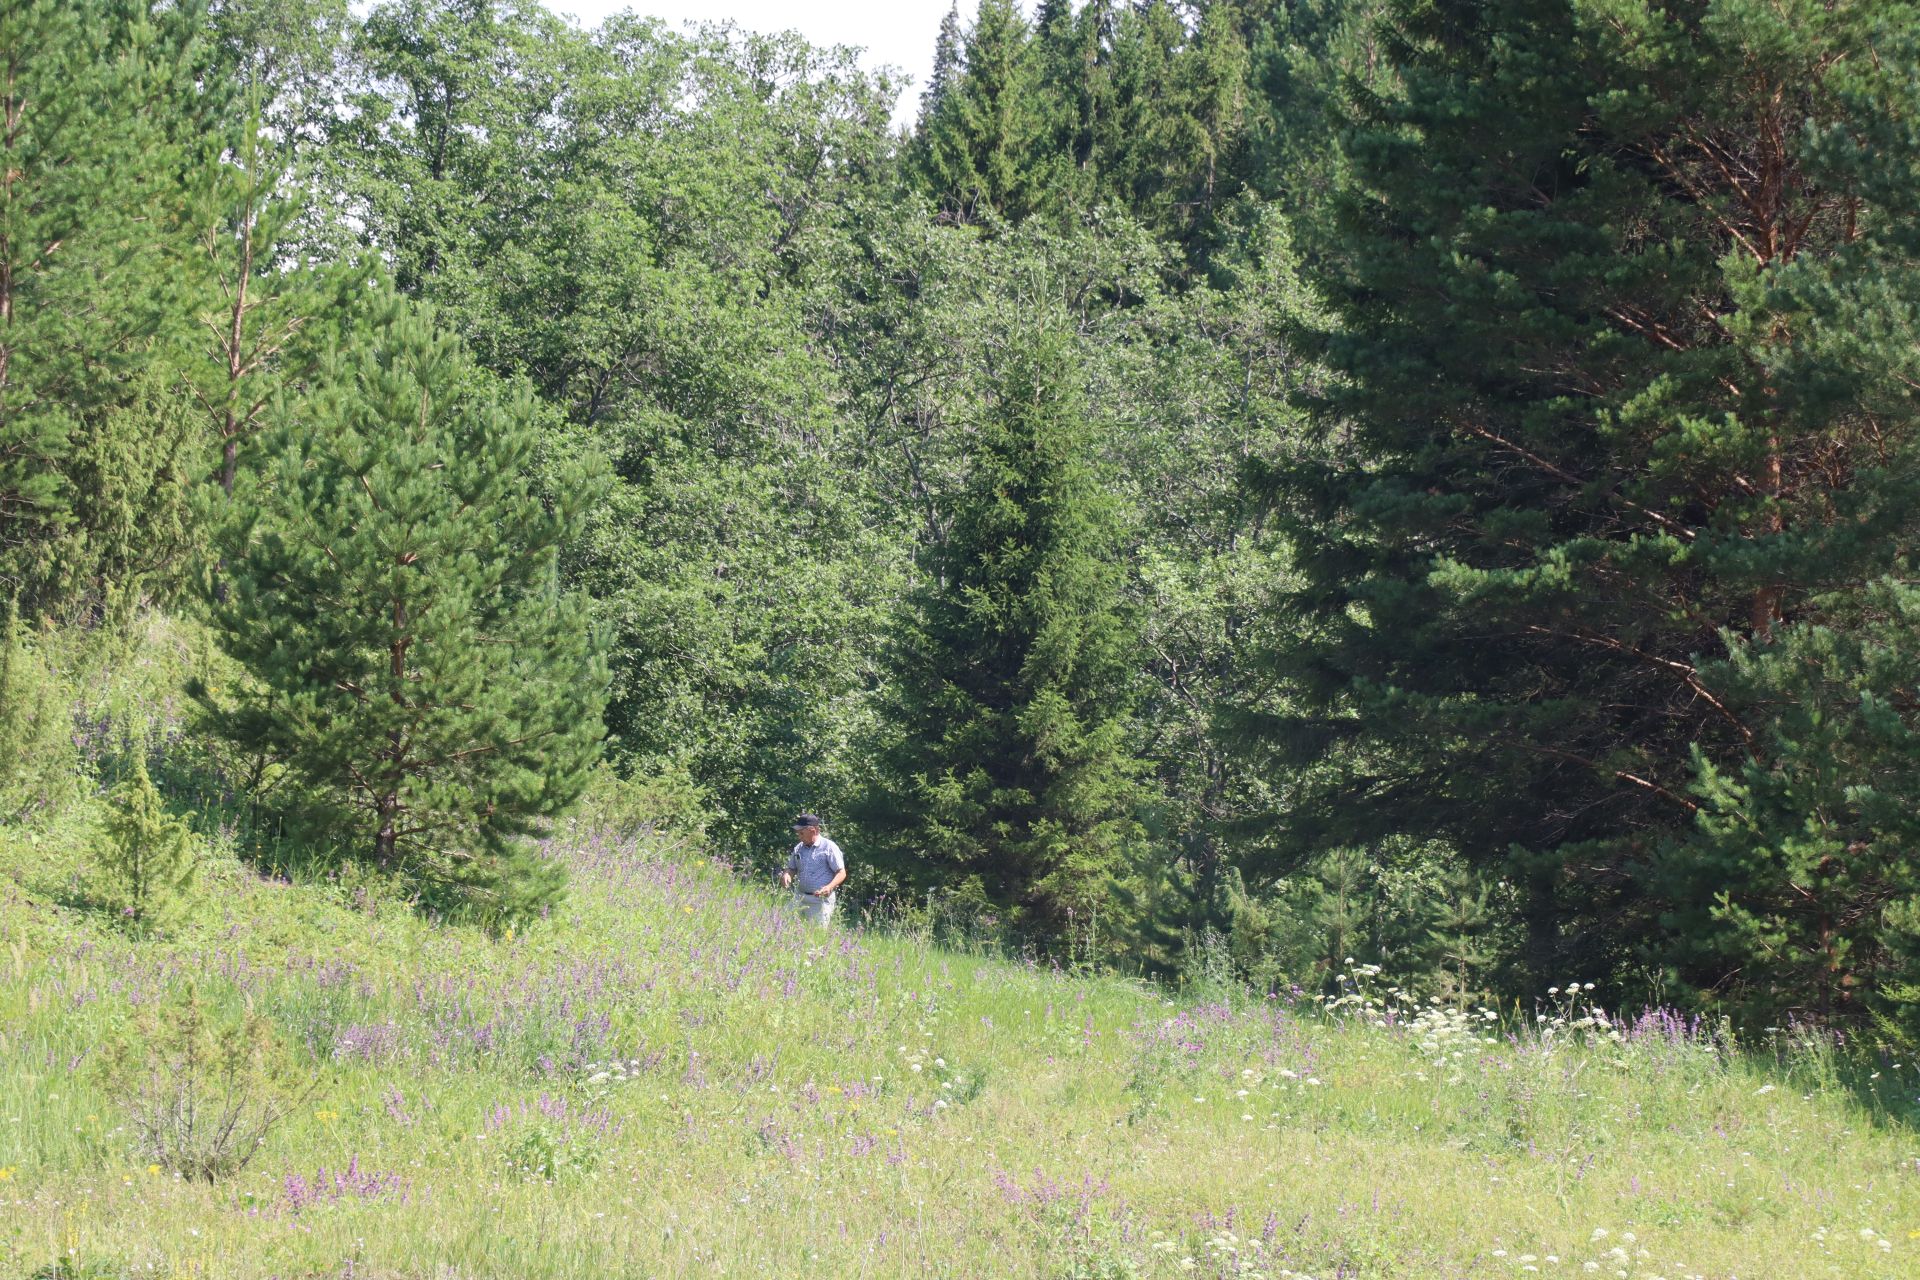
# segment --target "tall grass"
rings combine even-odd
[[[1340,1001],[1298,1002],[1221,989],[1176,998],[1136,983],[971,955],[869,929],[809,934],[775,896],[698,856],[577,830],[549,846],[573,871],[573,897],[547,921],[510,937],[430,924],[362,885],[263,878],[226,859],[197,918],[167,942],[134,942],[33,888],[77,874],[85,831],[0,835],[0,1275],[85,1266],[110,1275],[652,1276],[656,1275],[1237,1276],[1895,1276],[1920,1258],[1920,1145],[1912,1137],[1912,1065],[1878,1064],[1879,1080],[1857,1078],[1845,1047],[1806,1033],[1740,1052],[1722,1030],[1663,1015],[1617,1022],[1572,999],[1534,1015],[1427,1004],[1356,968]],[[241,1177],[209,1187],[168,1177],[135,1159],[123,1116],[92,1065],[134,1015],[191,978],[216,1008],[263,1013],[319,1090]]]

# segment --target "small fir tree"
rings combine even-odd
[[[1129,749],[1132,669],[1129,629],[1120,611],[1115,509],[1089,462],[1090,433],[1069,342],[1042,332],[1009,344],[993,379],[989,404],[975,428],[969,475],[953,501],[951,532],[930,557],[927,581],[914,596],[893,655],[899,694],[889,728],[896,744],[883,769],[887,791],[870,808],[875,827],[892,832],[897,864],[924,884],[944,886],[962,899],[1014,909],[1018,921],[1042,936],[1058,939],[1073,914],[1083,921],[1104,905],[1135,825],[1139,769]]]
[[[230,591],[212,612],[222,645],[252,673],[255,685],[225,703],[200,692],[218,730],[244,747],[270,752],[351,830],[351,849],[383,866],[454,887],[494,911],[521,911],[555,892],[554,872],[518,841],[576,798],[600,749],[606,672],[582,602],[556,586],[556,556],[594,487],[577,474],[560,484],[552,510],[542,505],[525,478],[537,440],[528,399],[501,396],[422,311],[405,309],[322,370],[312,394],[281,406],[263,444],[260,474],[242,473],[221,542]]]

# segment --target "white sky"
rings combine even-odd
[[[871,68],[889,65],[911,77],[911,83],[904,88],[893,115],[897,123],[911,122],[929,74],[939,25],[953,0],[841,0],[837,3],[810,0],[542,0],[551,11],[579,18],[583,26],[596,26],[606,15],[628,9],[678,25],[685,21],[733,21],[744,28],[764,32],[798,30],[815,46],[848,45],[864,48],[863,64]],[[975,6],[973,0],[961,0],[962,23],[970,22]]]

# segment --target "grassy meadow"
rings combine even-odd
[[[1594,1020],[1567,991],[1537,1017],[1419,1003],[1357,966],[1354,996],[1329,1009],[1301,997],[1151,987],[992,957],[853,922],[825,936],[807,932],[772,893],[689,850],[579,828],[549,845],[573,873],[570,900],[547,920],[512,934],[430,923],[361,882],[263,876],[213,846],[195,913],[165,940],[129,938],[84,903],[91,826],[85,804],[42,830],[0,829],[0,1276],[309,1277],[910,1276],[1619,1277],[1899,1277],[1920,1271],[1920,1167],[1910,1063],[1867,1068],[1808,1037],[1782,1037],[1772,1053],[1736,1052],[1710,1028],[1659,1015],[1628,1023]],[[173,1176],[141,1152],[100,1064],[169,993],[191,983],[218,1016],[265,1018],[298,1103],[240,1174],[209,1184]]]

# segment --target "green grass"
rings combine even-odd
[[[363,885],[270,881],[216,856],[192,921],[167,941],[131,941],[84,905],[92,820],[77,809],[51,831],[0,830],[0,1275],[163,1276],[1366,1276],[1891,1277],[1920,1273],[1920,1145],[1910,1127],[1911,1064],[1860,1080],[1811,1040],[1774,1056],[1732,1053],[1714,1036],[1643,1033],[1617,1041],[1594,1029],[1434,1012],[1413,1029],[1376,1026],[1392,1003],[1319,1012],[1223,992],[1184,994],[943,950],[922,940],[843,930],[825,939],[802,932],[771,895],[700,859],[579,836],[555,849],[576,866],[571,899],[553,918],[510,938],[430,924]],[[93,1064],[143,1003],[190,979],[225,1010],[262,1012],[318,1089],[235,1179],[205,1187],[150,1170]]]

